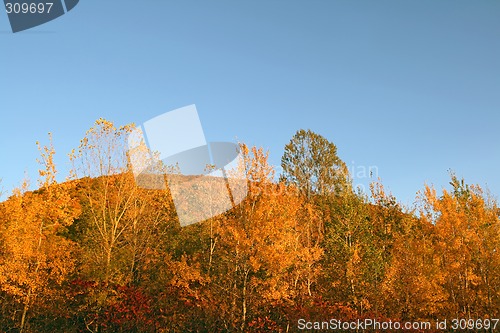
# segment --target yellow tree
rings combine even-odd
[[[101,288],[94,292],[95,296],[90,296],[84,306],[88,314],[85,318],[85,323],[96,331],[104,324],[98,320],[107,307],[114,305],[116,290],[111,290],[118,285],[139,286],[146,271],[151,272],[145,267],[155,252],[172,220],[172,203],[167,191],[141,188],[137,186],[132,164],[142,163],[147,166],[149,161],[145,160],[150,155],[145,145],[141,145],[141,152],[132,154],[129,150],[128,141],[135,128],[132,124],[116,128],[113,123],[100,118],[92,128],[87,131],[77,151],[73,151],[70,156],[73,163],[73,177],[78,178],[79,193],[84,212],[78,222],[79,233],[78,237],[83,247],[81,254],[81,278],[102,282]],[[159,165],[154,165],[150,174],[141,175],[140,183],[155,189],[159,178],[164,178],[163,168]]]
[[[75,185],[71,183],[57,184],[55,179],[56,173],[54,158],[55,150],[51,147],[40,147],[41,157],[40,163],[45,167],[40,172],[41,178],[39,182],[40,188],[34,192],[28,192],[26,181],[21,189],[16,190],[12,196],[3,204],[4,212],[4,223],[1,230],[2,236],[0,264],[0,287],[3,291],[12,296],[14,301],[21,306],[19,322],[19,328],[21,332],[26,330],[29,312],[39,301],[50,299],[57,295],[57,286],[61,285],[74,268],[74,262],[71,255],[73,243],[61,235],[65,228],[71,225],[80,212],[80,207],[77,201],[69,196],[69,190]]]
[[[347,192],[342,195],[332,198],[330,205],[330,220],[327,224],[324,244],[326,253],[324,263],[326,270],[324,285],[327,294],[336,301],[347,303],[357,308],[360,314],[372,307],[368,295],[371,287],[365,277],[370,276],[375,276],[378,272],[371,269],[372,257],[378,254],[374,238],[371,232],[371,224],[368,218],[367,205],[363,199],[351,192]]]
[[[84,260],[89,274],[106,282],[112,282],[125,283],[130,277],[128,267],[118,260],[119,254],[127,244],[125,240],[125,233],[133,228],[138,219],[137,210],[144,209],[144,203],[137,200],[140,198],[133,174],[128,168],[126,143],[127,137],[132,131],[132,125],[117,128],[110,122],[100,118],[92,128],[88,130],[81,142],[77,152],[73,152],[70,156],[74,164],[73,176],[80,178],[79,183],[82,200],[86,213],[83,217],[88,224],[85,229],[87,233],[85,243],[87,247]]]
[[[248,197],[235,209],[227,213],[220,222],[219,237],[219,247],[214,254],[212,278],[212,285],[219,294],[220,308],[226,316],[229,326],[243,331],[247,330],[250,312],[254,320],[259,314],[268,316],[271,307],[291,301],[297,294],[310,289],[316,278],[317,271],[315,266],[322,254],[322,250],[318,247],[305,248],[303,236],[306,223],[301,219],[303,200],[296,190],[289,189],[284,183],[276,184],[272,182],[274,170],[267,164],[267,154],[256,148],[249,149],[243,144],[242,149],[248,182]]]
[[[424,218],[435,224],[436,232],[436,250],[439,260],[439,264],[443,274],[443,286],[447,294],[448,314],[456,316],[465,316],[469,318],[498,314],[499,297],[498,292],[500,284],[499,277],[500,257],[498,252],[500,224],[496,202],[485,195],[479,186],[469,186],[452,174],[452,191],[443,190],[443,194],[438,196],[435,189],[427,186],[424,191],[425,199]]]
[[[382,301],[384,313],[392,318],[399,318],[403,320],[434,319],[440,318],[444,304],[446,300],[445,293],[442,287],[443,276],[435,250],[435,234],[434,225],[425,219],[420,219],[410,214],[402,221],[401,232],[397,234],[392,245],[390,264],[387,266],[379,297]]]

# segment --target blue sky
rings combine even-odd
[[[118,124],[141,123],[162,113],[187,105],[196,104],[208,141],[240,141],[270,149],[271,163],[279,165],[284,146],[299,128],[309,128],[336,143],[340,157],[355,171],[375,167],[384,184],[404,203],[412,203],[418,190],[427,182],[439,188],[449,183],[448,169],[470,182],[486,186],[495,194],[500,194],[500,180],[497,172],[500,159],[500,1],[429,0],[409,1],[340,1],[326,0],[236,1],[232,0],[184,1],[82,1],[74,10],[58,19],[29,31],[11,34],[6,13],[0,13],[0,112],[3,128],[0,132],[0,176],[4,190],[8,192],[21,182],[26,172],[36,184],[37,157],[36,140],[47,143],[47,133],[52,131],[62,180],[69,166],[66,156],[97,118],[103,117]],[[354,182],[366,186],[371,179],[357,177]]]

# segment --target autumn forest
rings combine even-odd
[[[495,198],[489,192],[450,173],[450,184],[422,185],[414,206],[406,207],[387,191],[380,180],[374,180],[368,194],[356,190],[346,165],[338,156],[336,145],[311,130],[299,130],[285,147],[281,162],[282,172],[279,176],[268,161],[268,153],[262,149],[240,144],[249,195],[231,210],[202,222],[181,228],[169,189],[157,190],[138,187],[130,166],[126,143],[133,126],[116,127],[109,121],[98,119],[69,157],[72,168],[65,181],[59,182],[51,140],[45,145],[39,144],[39,178],[35,191],[25,183],[0,204],[0,332],[298,332],[298,321],[352,320],[367,318],[397,321],[498,318],[500,313],[500,210]]]

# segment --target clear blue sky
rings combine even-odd
[[[342,159],[354,170],[376,166],[384,184],[404,203],[412,203],[416,193],[427,182],[439,188],[449,183],[448,169],[452,169],[468,182],[488,186],[494,194],[500,194],[500,8],[500,1],[424,0],[405,1],[261,0],[94,1],[82,0],[74,10],[58,19],[29,31],[11,34],[6,13],[0,12],[0,113],[3,127],[0,133],[0,177],[7,192],[20,183],[26,171],[35,185],[37,174],[35,141],[47,142],[47,132],[53,132],[59,168],[63,177],[68,168],[67,155],[97,118],[104,117],[118,124],[141,123],[164,112],[196,103],[208,141],[240,141],[270,149],[271,163],[279,165],[284,146],[299,128],[309,128],[334,142]],[[354,182],[366,185],[370,180],[363,178]]]

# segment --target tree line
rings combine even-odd
[[[344,161],[338,157],[336,146],[320,135],[308,130],[299,130],[285,147],[282,163],[283,172],[278,181],[265,150],[240,144],[249,195],[231,210],[205,221],[181,228],[169,190],[154,190],[137,187],[125,143],[134,126],[115,127],[110,121],[99,119],[70,155],[73,168],[67,182],[57,183],[53,145],[39,146],[41,168],[37,191],[30,191],[25,183],[0,205],[0,332],[296,332],[298,320],[321,321],[337,318],[345,321],[372,318],[400,321],[463,318],[498,318],[500,309],[500,210],[495,199],[476,185],[469,185],[451,173],[449,190],[439,191],[430,186],[423,186],[413,207],[404,207],[386,190],[380,180],[371,184],[371,194],[356,192]]]

